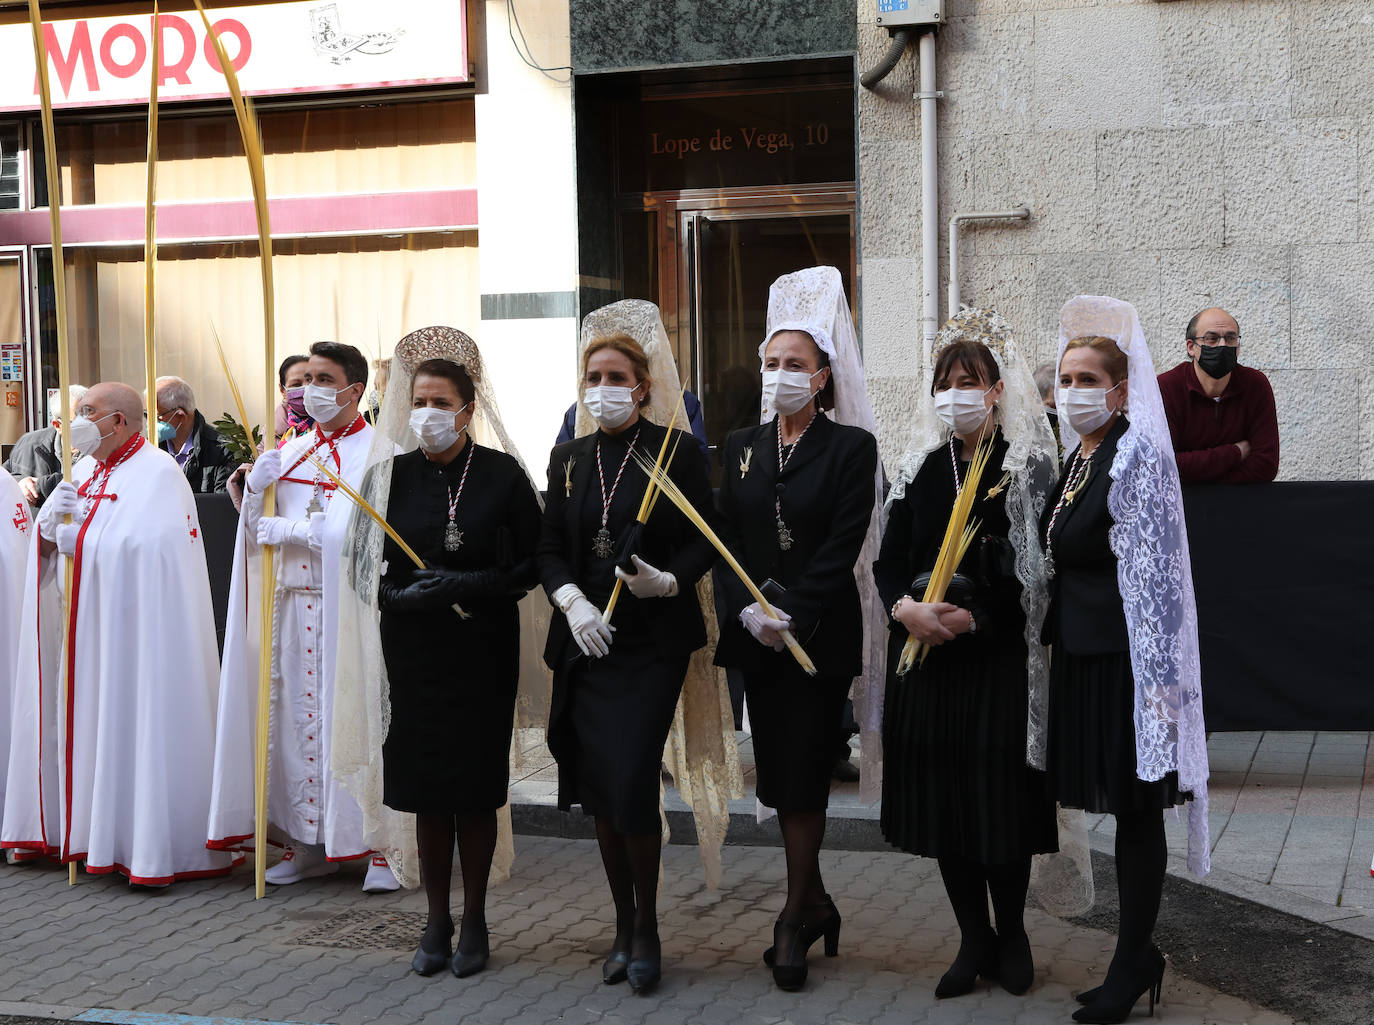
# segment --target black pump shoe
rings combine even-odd
[[[453,957],[451,968],[454,975],[458,978],[466,978],[483,970],[486,966],[490,957],[489,934],[484,924],[482,929],[480,942],[475,951],[465,952],[462,948],[462,942],[461,938],[456,952]]]
[[[979,975],[988,980],[997,980],[998,950],[998,940],[996,934],[990,927],[985,935],[971,942],[966,939],[962,942],[954,962],[942,977],[936,987],[935,992],[936,999],[945,999],[965,995],[973,990]]]
[[[630,956],[626,969],[626,973],[631,989],[638,994],[648,993],[657,985],[661,978],[661,945],[655,933],[652,938],[644,937],[642,941],[646,951],[638,956]]]
[[[1084,1005],[1090,1004],[1096,1001],[1102,990],[1102,985],[1082,991],[1074,996],[1077,1002]],[[1151,963],[1155,964],[1162,978],[1165,960],[1164,956],[1157,946],[1151,945],[1151,952],[1148,956]]]
[[[830,895],[826,894],[822,902],[813,906],[813,910],[824,912],[816,926],[818,931],[808,940],[808,946],[833,927],[835,943],[826,942],[825,952],[827,957],[835,957],[838,953],[838,934],[840,922],[840,915]],[[764,951],[763,958],[765,965],[772,968],[775,960],[775,946],[771,946]]]
[[[449,922],[446,929],[429,927],[425,930],[411,963],[412,968],[417,974],[427,977],[439,972],[448,962],[451,952],[451,940],[453,933],[453,924]]]
[[[1124,996],[1108,996],[1111,979],[1100,988],[1095,1000],[1073,1013],[1074,1021],[1090,1025],[1115,1025],[1126,1021],[1140,997],[1149,994],[1149,1016],[1153,1017],[1155,1003],[1161,999],[1162,979],[1166,963],[1157,950],[1152,950],[1146,959],[1147,963],[1128,986]]]
[[[813,906],[813,910],[823,910],[824,914],[809,920],[805,919],[799,922],[787,922],[781,919],[775,923],[773,948],[765,954],[765,961],[771,963],[775,985],[786,991],[796,991],[804,985],[808,975],[807,956],[809,948],[818,938],[825,937],[824,950],[827,957],[837,956],[841,917],[828,895],[824,902]],[[785,961],[778,958],[776,953],[791,933],[790,955]]]
[[[609,985],[616,984],[626,981],[628,974],[628,968],[630,953],[626,948],[619,950],[613,950],[603,963],[603,982]]]

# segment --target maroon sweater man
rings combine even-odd
[[[1235,483],[1272,481],[1279,471],[1279,440],[1275,404],[1271,386],[1263,372],[1236,364],[1240,336],[1237,321],[1223,309],[1209,308],[1193,317],[1186,330],[1188,359],[1158,377],[1182,482],[1188,483]]]

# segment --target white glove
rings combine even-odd
[[[589,657],[604,657],[609,651],[614,628],[604,622],[600,612],[582,593],[575,584],[567,584],[554,593],[553,599],[566,616],[572,635],[582,653]]]
[[[310,513],[308,531],[308,543],[312,552],[318,553],[322,551],[327,513],[323,512]]]
[[[263,517],[258,520],[257,531],[257,541],[259,545],[270,546],[278,546],[287,543],[303,546],[309,545],[309,522],[279,517]]]
[[[280,449],[273,449],[260,455],[253,465],[247,476],[247,482],[250,491],[260,493],[273,484],[282,476],[281,453]]]
[[[784,649],[785,643],[781,636],[781,632],[790,628],[791,617],[783,609],[773,608],[779,618],[773,618],[764,613],[759,603],[755,602],[742,611],[739,618],[742,624],[758,643],[780,652]]]
[[[58,524],[55,533],[55,542],[57,550],[63,555],[69,557],[74,557],[76,550],[79,533],[81,529],[81,523],[75,522],[71,524]]]
[[[618,565],[615,569],[615,576],[624,583],[636,598],[655,598],[676,596],[678,592],[677,580],[672,573],[660,570],[645,562],[637,556],[632,556],[632,561],[636,568],[636,574],[626,574]]]
[[[37,517],[40,536],[49,541],[56,541],[56,528],[62,524],[64,516],[72,514],[75,524],[79,525],[81,518],[79,512],[81,500],[75,485],[67,481],[60,482],[42,506]]]

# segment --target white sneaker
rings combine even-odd
[[[338,863],[328,861],[321,846],[290,843],[280,861],[266,870],[265,881],[270,884],[280,886],[289,885],[310,878],[333,874],[339,870]]]
[[[386,858],[379,854],[373,854],[363,884],[363,891],[367,893],[377,893],[394,892],[400,888],[400,884],[390,869]]]

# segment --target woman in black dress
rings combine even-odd
[[[497,838],[497,810],[507,802],[509,754],[519,669],[518,599],[538,581],[534,555],[540,524],[539,500],[521,465],[511,455],[475,444],[468,430],[475,412],[475,385],[467,367],[445,358],[420,361],[413,374],[410,422],[421,448],[393,459],[387,519],[429,568],[418,570],[391,538],[385,541],[386,572],[378,584],[381,639],[390,686],[391,722],[383,748],[383,801],[392,810],[415,813],[420,864],[428,903],[428,923],[411,965],[423,976],[439,971],[452,955],[452,973],[463,978],[484,968],[490,953],[484,899]],[[451,953],[450,886],[455,837],[462,869],[464,902],[456,955]],[[469,617],[463,620],[452,609],[457,603]]]
[[[1055,795],[1063,806],[1113,814],[1120,911],[1118,943],[1104,984],[1081,994],[1077,1022],[1124,1021],[1141,995],[1157,999],[1165,963],[1151,937],[1158,913],[1167,855],[1162,810],[1189,798],[1190,864],[1200,874],[1207,870],[1206,756],[1197,655],[1197,625],[1178,477],[1152,364],[1133,307],[1104,297],[1079,297],[1061,312],[1058,410],[1070,455],[1041,522],[1051,580],[1051,603],[1045,635],[1053,650],[1050,681],[1049,772]]]
[[[1002,320],[994,312],[965,310],[938,335],[931,388],[941,431],[923,414],[913,455],[895,484],[880,556],[874,568],[880,594],[892,610],[883,737],[885,764],[881,826],[888,841],[913,854],[936,858],[962,936],[958,955],[935,989],[940,999],[970,992],[979,973],[1018,995],[1030,987],[1034,968],[1023,916],[1033,854],[1057,850],[1056,813],[1042,773],[1027,765],[1028,664],[1032,686],[1045,675],[1037,615],[1028,646],[1026,606],[1043,616],[1045,585],[1039,547],[1017,566],[1017,547],[1031,540],[1055,472],[1054,442],[1031,382]],[[985,435],[993,439],[993,449],[969,517],[981,527],[942,603],[920,601],[936,560],[957,494],[977,445]],[[908,636],[931,646],[925,661],[899,676],[897,665]],[[996,918],[995,932],[987,912],[990,893]],[[1008,464],[1012,438],[1020,457]]]
[[[764,399],[777,415],[759,426],[730,433],[725,444],[723,479],[718,498],[721,536],[780,618],[768,617],[734,576],[729,577],[716,663],[743,672],[755,757],[758,801],[777,810],[787,863],[787,898],[764,956],[780,989],[797,989],[806,981],[808,947],[824,935],[826,956],[836,955],[841,918],[825,887],[818,859],[825,828],[837,728],[850,685],[863,669],[863,608],[854,569],[870,527],[875,502],[876,440],[867,430],[835,422],[824,411],[834,407],[838,387],[856,388],[856,380],[833,381],[836,335],[831,318],[848,315],[834,268],[818,268],[781,279],[770,296],[769,335],[762,349]],[[822,316],[774,316],[779,286],[801,289],[792,306],[824,311]],[[809,677],[785,648],[779,632],[788,628],[816,665],[817,674]],[[853,344],[851,326],[842,344]]]
[[[706,643],[706,632],[694,585],[714,561],[714,550],[695,527],[665,500],[640,529],[635,520],[648,480],[631,455],[633,450],[655,461],[667,430],[641,416],[653,386],[643,348],[626,334],[594,338],[583,352],[582,400],[599,425],[595,432],[553,448],[548,469],[549,488],[538,552],[540,577],[552,603],[564,614],[553,619],[544,656],[555,675],[547,741],[559,767],[559,807],[566,810],[576,803],[595,818],[598,841],[616,911],[616,935],[602,971],[605,983],[628,981],[638,993],[651,989],[661,977],[661,948],[655,912],[660,860],[659,767],[691,654]],[[692,438],[674,430],[685,443],[668,472],[695,507],[706,508],[711,492]],[[618,578],[625,583],[609,625],[602,615]]]

